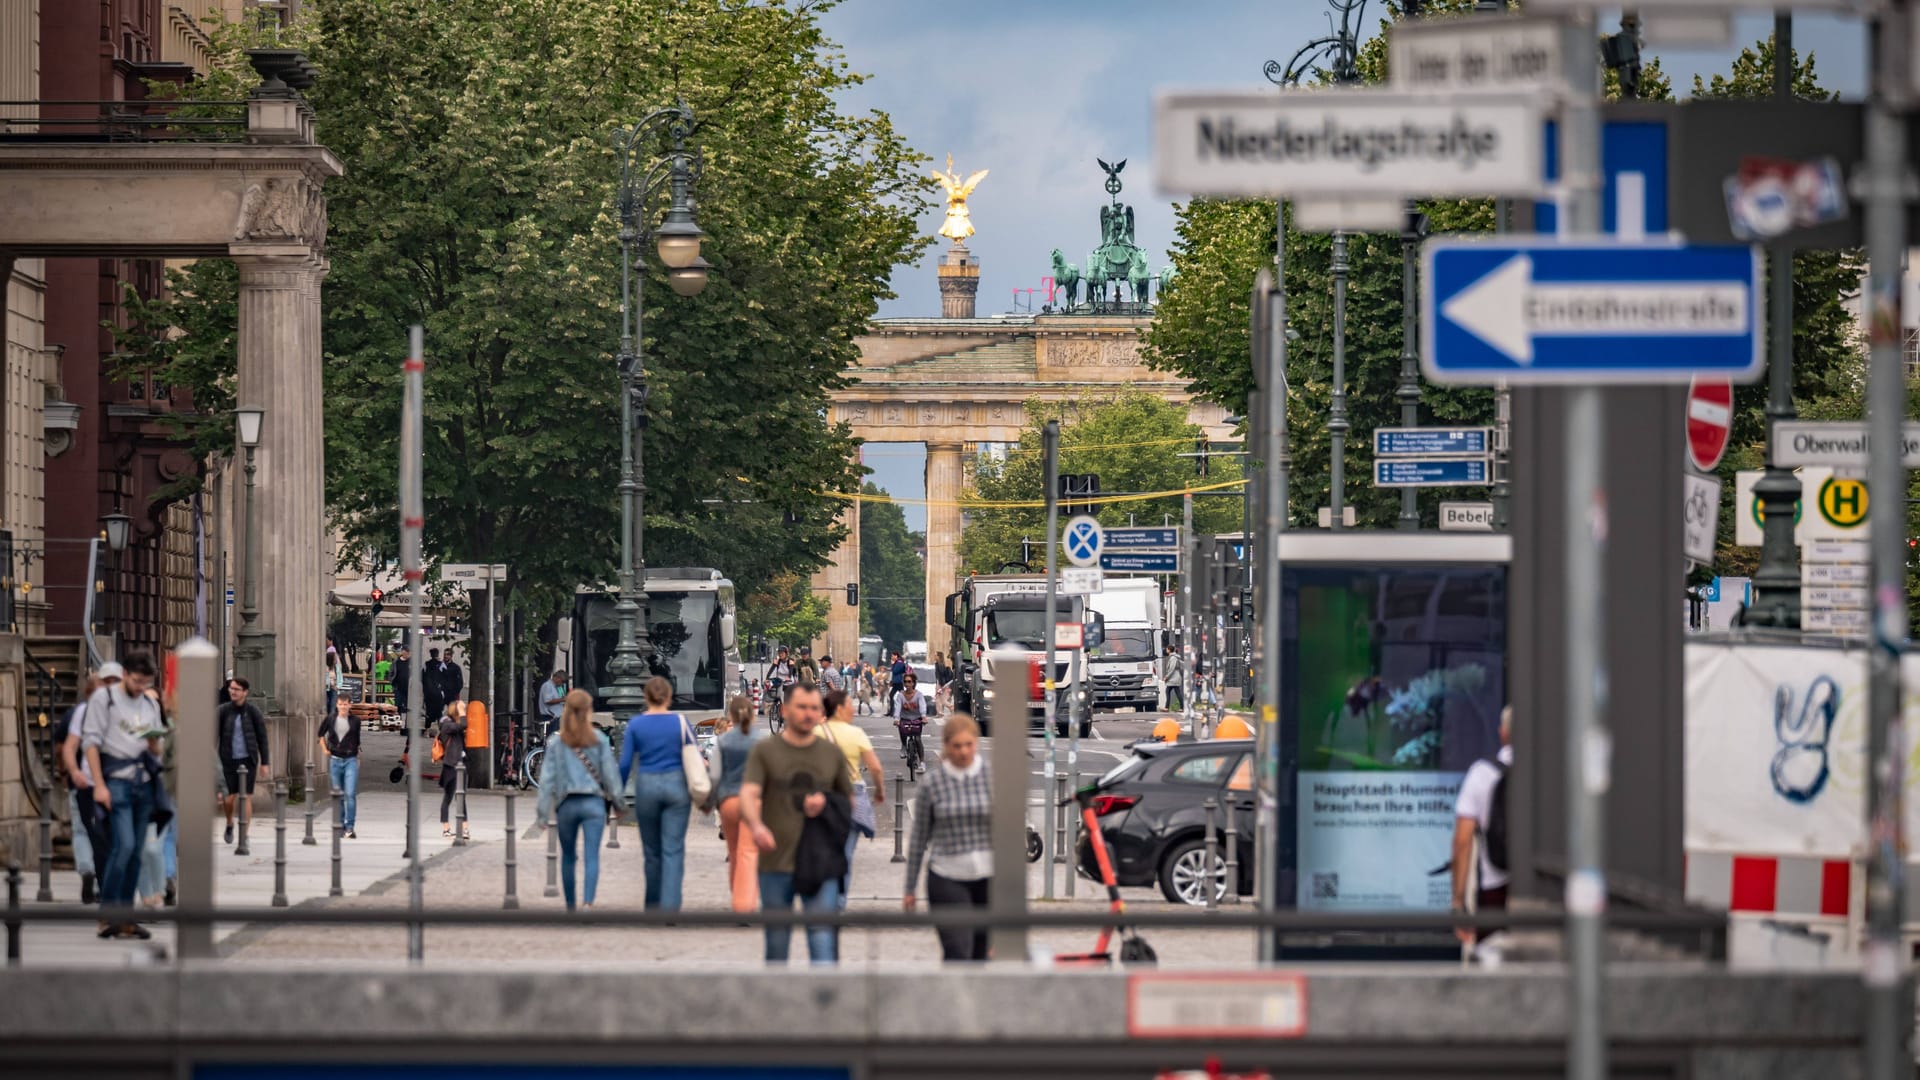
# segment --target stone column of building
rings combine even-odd
[[[828,602],[828,627],[824,640],[814,642],[815,655],[829,655],[841,663],[857,655],[860,632],[859,607],[846,604],[846,586],[860,580],[860,503],[854,502],[843,512],[842,521],[848,529],[847,536],[833,554],[832,562],[813,576],[813,585]]]
[[[319,337],[314,305],[318,287],[318,269],[305,250],[233,256],[239,272],[237,401],[266,409],[260,446],[256,453],[255,511],[260,549],[257,585],[261,628],[276,635],[271,740],[286,753],[277,759],[295,770],[306,760],[308,739],[299,736],[313,728],[323,707],[323,593],[319,586],[319,552],[324,549],[323,454],[320,436]],[[233,574],[241,590],[236,609],[244,608],[244,567]],[[236,492],[244,501],[244,474],[238,469]],[[242,533],[247,525],[243,512],[234,515]]]
[[[949,319],[973,319],[976,314],[976,296],[979,284],[980,265],[963,242],[956,240],[943,255],[937,267],[937,278],[942,301],[942,317]]]
[[[949,651],[950,637],[944,618],[944,600],[957,587],[960,565],[958,546],[962,525],[962,515],[959,505],[964,485],[964,450],[962,442],[927,443],[926,486],[927,500],[925,625],[929,651]]]

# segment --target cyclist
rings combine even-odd
[[[810,645],[802,645],[799,650],[799,656],[794,665],[794,674],[798,684],[811,687],[818,686],[820,682],[820,667],[812,656]]]
[[[766,697],[768,713],[777,731],[781,722],[781,709],[784,703],[786,688],[794,684],[796,669],[786,646],[780,646],[775,660],[767,672],[767,692]]]
[[[901,691],[893,697],[891,712],[901,738],[902,756],[908,759],[910,772],[924,759],[920,746],[920,733],[924,727],[929,710],[929,703],[925,694],[917,688],[917,677],[911,671],[905,675]]]

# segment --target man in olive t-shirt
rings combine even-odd
[[[777,737],[760,740],[751,751],[741,791],[742,817],[761,851],[758,880],[763,910],[791,910],[793,904],[795,856],[806,820],[822,812],[829,789],[852,799],[853,787],[840,749],[815,734],[823,715],[818,687],[802,684],[792,689],[782,709],[785,725]],[[806,930],[810,960],[818,966],[837,962],[837,928],[809,926]],[[792,928],[769,925],[766,929],[765,957],[770,964],[787,962]],[[815,894],[799,898],[806,912],[835,912],[839,906],[839,880],[826,882]]]

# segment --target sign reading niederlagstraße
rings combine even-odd
[[[1531,195],[1542,189],[1543,105],[1537,96],[1405,94],[1366,88],[1285,93],[1236,91],[1161,94],[1156,103],[1156,174],[1159,188],[1168,194],[1273,197],[1307,194],[1348,196],[1417,194],[1438,196]]]

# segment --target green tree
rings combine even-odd
[[[909,532],[901,506],[884,500],[889,493],[868,481],[861,490],[868,497],[859,503],[861,631],[879,636],[891,648],[899,648],[904,640],[915,639],[924,631],[925,566],[917,550],[925,541],[924,533]]]
[[[1205,434],[1187,418],[1186,408],[1141,391],[1125,390],[1110,398],[1068,405],[1031,401],[1027,407],[1029,423],[1004,460],[982,460],[973,471],[967,525],[960,542],[961,565],[969,572],[992,572],[1005,563],[1021,561],[1023,539],[1034,540],[1034,568],[1043,566],[1045,528],[1042,430],[1047,419],[1061,419],[1059,472],[1098,474],[1103,491],[1119,493],[1169,492],[1153,499],[1105,500],[1098,517],[1106,526],[1160,524],[1168,518],[1180,522],[1183,512],[1181,490],[1215,487],[1223,493],[1195,495],[1195,528],[1202,533],[1240,532],[1243,510],[1236,483],[1242,472],[1233,455],[1210,457],[1201,476],[1197,459],[1177,455],[1195,453]]]
[[[619,262],[612,194],[618,171],[609,134],[663,105],[685,99],[699,119],[689,144],[699,154],[698,209],[712,281],[697,299],[674,295],[653,258],[639,260],[646,314],[642,351],[650,388],[645,435],[647,562],[719,566],[746,592],[821,565],[844,531],[821,491],[853,492],[860,477],[847,429],[826,422],[828,397],[858,353],[853,340],[887,295],[890,268],[923,250],[914,225],[928,194],[917,163],[884,114],[842,112],[838,93],[860,80],[819,26],[825,3],[722,0],[523,0],[323,0],[293,34],[322,72],[310,95],[323,137],[347,172],[328,186],[331,267],[324,294],[328,505],[351,541],[392,550],[401,381],[398,362],[410,322],[427,327],[426,547],[430,558],[500,561],[513,569],[506,591],[536,624],[564,608],[576,583],[612,580],[617,551]],[[169,321],[188,335],[164,361],[217,357],[216,386],[231,369],[230,318],[210,309],[198,323],[183,313]],[[180,299],[222,304],[213,263],[194,267]],[[220,78],[245,82],[243,57],[228,48]]]
[[[810,643],[827,631],[830,599],[823,594],[814,592],[807,576],[795,573],[778,573],[754,591],[741,594],[738,604],[737,619],[740,629],[750,638],[763,638],[771,642],[793,646]]]

